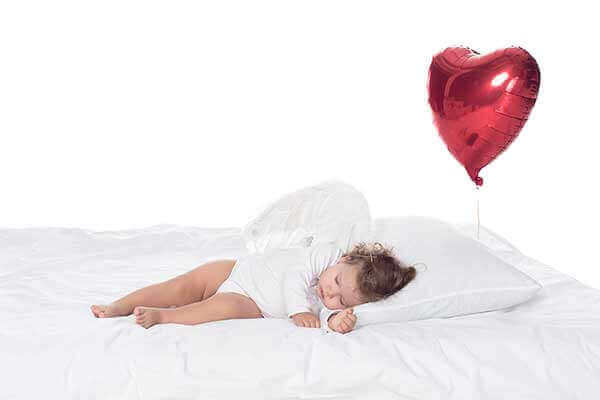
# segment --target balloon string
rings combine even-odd
[[[476,186],[476,205],[477,215],[476,213],[477,219],[477,240],[479,240],[480,224],[479,204],[479,186]]]

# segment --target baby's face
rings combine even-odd
[[[317,294],[325,306],[329,309],[333,310],[349,308],[363,303],[357,288],[357,276],[359,269],[359,265],[348,264],[344,263],[345,258],[341,258],[339,262],[326,268],[321,274],[316,288]]]

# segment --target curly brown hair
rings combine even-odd
[[[415,278],[417,270],[412,266],[408,266],[393,255],[392,251],[393,247],[387,248],[379,242],[370,243],[362,242],[358,242],[350,252],[346,252],[342,257],[346,257],[343,261],[348,264],[360,264],[360,269],[357,275],[357,287],[365,302],[371,302],[384,299],[392,295],[404,287]]]

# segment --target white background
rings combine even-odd
[[[426,91],[427,70],[433,54],[448,46],[465,45],[484,53],[513,45],[527,49],[541,65],[541,85],[538,101],[524,130],[508,150],[480,173],[485,182],[480,192],[480,223],[508,239],[525,253],[600,289],[597,229],[599,225],[597,180],[599,143],[597,15],[585,3],[485,2],[433,2],[325,1],[158,2],[154,1],[28,1],[0,2],[0,227],[61,226],[103,230],[132,228],[164,223],[216,227],[240,227],[269,203],[286,193],[330,179],[346,181],[367,195],[373,216],[429,215],[454,222],[475,222],[476,192],[464,169],[449,154],[433,126]]]

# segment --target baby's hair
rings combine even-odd
[[[342,257],[346,257],[343,261],[348,264],[359,264],[360,268],[357,277],[357,284],[358,290],[366,302],[371,302],[384,299],[392,295],[404,287],[416,277],[416,269],[412,266],[408,266],[394,256],[392,252],[393,247],[388,249],[379,242],[370,243],[358,242],[350,252],[345,253]]]

